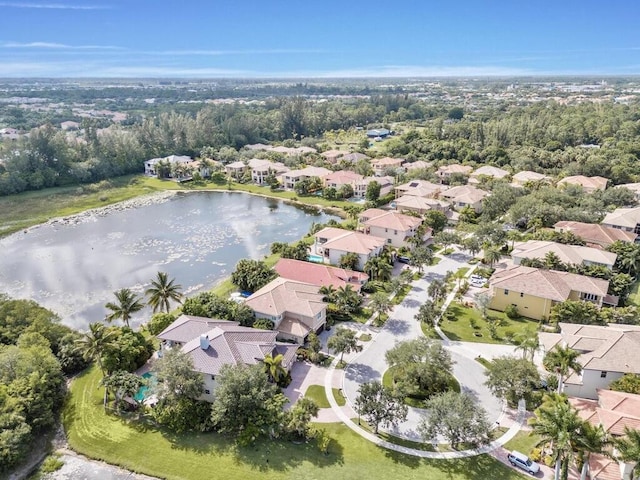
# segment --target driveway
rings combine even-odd
[[[399,342],[414,339],[422,336],[420,325],[414,318],[420,306],[427,298],[427,288],[433,280],[443,278],[447,271],[455,272],[462,267],[469,266],[466,262],[470,257],[458,251],[444,258],[436,265],[427,268],[422,278],[414,282],[411,290],[402,303],[396,306],[385,325],[373,339],[363,352],[353,358],[344,372],[343,390],[350,404],[354,404],[359,386],[364,383],[376,380],[381,382],[384,371],[388,368],[385,359],[385,353]],[[476,398],[488,414],[490,421],[498,421],[502,414],[502,402],[493,396],[484,385],[484,367],[473,359],[480,354],[487,359],[513,351],[513,347],[498,345],[470,344],[462,342],[444,342],[444,346],[449,352],[454,362],[454,374],[460,383],[463,391],[467,392]],[[421,440],[416,430],[422,413],[422,409],[410,408],[407,420],[390,431],[395,435],[413,440]]]

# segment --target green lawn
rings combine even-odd
[[[514,438],[505,444],[505,448],[508,450],[516,450],[527,455],[528,455],[540,440],[540,436],[524,431],[519,431]]]
[[[371,341],[372,337],[371,334],[361,334],[358,338],[359,341],[363,342],[367,342]]]
[[[228,439],[216,434],[193,434],[177,435],[144,421],[136,421],[105,415],[101,401],[102,389],[98,387],[100,377],[96,368],[76,378],[72,384],[70,394],[64,410],[63,419],[70,446],[79,453],[149,475],[171,479],[231,478],[272,479],[302,479],[338,478],[344,480],[368,478],[450,480],[513,480],[526,478],[504,466],[487,455],[457,460],[425,460],[386,450],[366,441],[342,424],[320,424],[332,438],[328,456],[320,453],[313,442],[296,445],[288,441],[274,440],[261,441],[251,447],[241,448]]]
[[[326,396],[325,391],[325,387],[321,385],[310,385],[305,393],[305,397],[312,399],[318,406],[320,408],[330,408],[331,406]],[[341,392],[336,388],[332,388],[333,395],[336,402],[339,406],[343,406],[347,403]]]
[[[524,318],[524,317],[514,320],[508,318],[504,313],[492,310],[488,310],[488,319],[491,321],[499,321],[499,325],[497,329],[498,339],[492,339],[489,333],[487,320],[483,319],[480,311],[476,309],[464,306],[457,303],[452,303],[446,311],[453,314],[450,320],[444,315],[440,327],[450,340],[461,341],[488,343],[507,343],[505,338],[509,333],[516,334],[526,329],[536,330],[538,325],[537,321]],[[470,319],[475,319],[477,329],[471,327]]]

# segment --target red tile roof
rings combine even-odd
[[[348,284],[353,286],[356,291],[359,291],[361,287],[369,278],[367,274],[326,265],[296,260],[290,259],[280,259],[274,267],[276,271],[281,277],[296,281],[305,282],[319,287],[331,285],[337,289]]]

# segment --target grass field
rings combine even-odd
[[[516,450],[527,455],[528,455],[540,440],[540,436],[525,431],[521,431],[516,434],[516,436],[504,445],[507,450]]]
[[[486,455],[465,459],[444,461],[440,460],[425,460],[385,450],[363,439],[342,424],[321,424],[332,439],[328,455],[321,454],[313,442],[298,445],[280,440],[260,441],[251,447],[241,448],[228,439],[215,434],[174,434],[147,421],[133,421],[105,414],[102,405],[102,389],[98,387],[100,376],[95,368],[74,379],[63,416],[63,420],[70,446],[79,453],[138,472],[169,479],[235,478],[242,479],[307,479],[338,478],[345,480],[368,478],[450,480],[513,480],[526,478]]]
[[[516,334],[526,329],[535,331],[538,325],[537,321],[524,318],[524,317],[514,320],[508,318],[504,313],[492,310],[489,310],[487,316],[489,321],[498,321],[497,333],[498,339],[492,339],[489,334],[488,321],[483,319],[480,311],[476,309],[464,306],[457,303],[452,303],[446,311],[452,314],[451,319],[447,319],[446,313],[443,317],[440,327],[450,340],[460,341],[490,343],[506,343],[506,338],[509,333]],[[471,318],[475,321],[478,328],[474,329],[471,325]]]
[[[329,408],[331,407],[326,395],[325,391],[325,387],[321,385],[310,385],[305,393],[305,397],[312,399],[318,406],[320,408]],[[333,395],[336,402],[339,406],[343,406],[347,403],[342,393],[336,388],[332,388]]]

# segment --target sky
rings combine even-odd
[[[634,0],[440,0],[298,1],[282,0],[26,0],[0,1],[0,77],[191,77],[206,78],[229,77],[403,77],[565,75],[640,75],[640,1]]]

